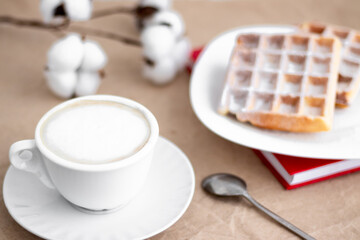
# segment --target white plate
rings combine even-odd
[[[10,214],[18,223],[30,232],[45,239],[75,240],[146,239],[166,229],[176,222],[183,214],[189,205],[194,192],[195,182],[193,169],[188,159],[180,149],[168,140],[160,138],[157,144],[153,161],[146,185],[143,191],[136,198],[123,208],[116,212],[102,215],[94,215],[81,212],[73,207],[55,191],[47,188],[32,174],[10,167],[5,177],[3,189],[4,202]]]
[[[360,158],[360,96],[348,109],[336,109],[333,127],[331,131],[319,133],[290,133],[270,130],[266,130],[252,126],[249,124],[239,122],[229,117],[217,114],[217,107],[222,89],[231,52],[235,42],[236,36],[240,33],[248,33],[252,32],[261,33],[290,33],[296,29],[292,26],[273,26],[254,26],[235,29],[222,34],[213,40],[204,50],[201,54],[193,70],[191,78],[190,92],[191,104],[196,115],[205,126],[218,135],[233,142],[249,147],[282,154],[304,157],[316,158],[337,159],[345,158],[349,159],[354,158]]]

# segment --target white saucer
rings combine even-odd
[[[81,212],[77,210],[72,206],[54,190],[47,189],[34,175],[9,167],[4,180],[3,193],[5,204],[10,214],[20,225],[33,234],[46,239],[106,240],[117,239],[143,239],[148,238],[168,228],[181,217],[189,205],[193,196],[195,185],[194,172],[190,162],[183,152],[175,145],[161,136],[155,149],[154,158],[144,190],[132,201],[128,205],[116,212],[103,215],[94,215]]]

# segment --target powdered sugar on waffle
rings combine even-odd
[[[305,23],[301,25],[301,28],[307,32],[327,37],[335,37],[341,40],[342,44],[341,64],[340,64],[338,80],[337,95],[336,104],[340,107],[345,107],[351,104],[356,96],[359,90],[360,86],[360,32],[348,28],[318,23]]]
[[[255,125],[266,128],[290,131],[303,131],[307,132],[328,130],[331,126],[334,108],[335,92],[340,56],[340,43],[338,39],[311,36],[298,34],[284,35],[244,34],[239,35],[231,58],[226,81],[219,108],[219,112],[224,115],[228,113],[234,114],[241,121],[248,121]]]

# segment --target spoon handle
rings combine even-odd
[[[300,237],[307,240],[314,240],[316,239],[301,230],[295,226],[279,216],[263,206],[254,199],[247,193],[243,195],[245,198],[257,208],[282,225],[291,231],[296,234]]]

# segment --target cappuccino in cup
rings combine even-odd
[[[120,103],[108,101],[83,100],[67,106],[53,113],[43,124],[40,130],[41,139],[44,145],[52,152],[65,160],[86,164],[102,164],[116,161],[120,161],[136,153],[145,145],[149,138],[150,134],[150,127],[146,118],[142,112],[132,107]]]
[[[98,214],[111,212],[124,206],[140,192],[146,180],[159,134],[159,129],[156,119],[148,109],[135,101],[121,97],[106,95],[95,95],[77,98],[62,103],[50,110],[40,119],[35,130],[35,139],[24,140],[16,142],[10,147],[9,154],[12,165],[20,170],[34,173],[45,186],[56,190],[69,202],[79,210]],[[23,151],[28,151],[32,153],[30,159],[22,156]]]

